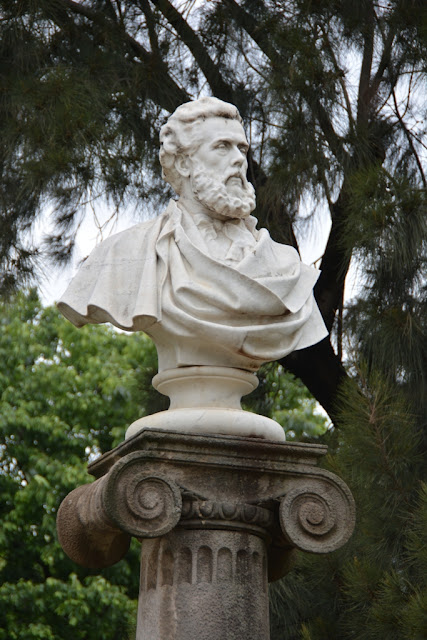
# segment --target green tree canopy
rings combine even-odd
[[[150,383],[157,369],[157,359],[153,343],[143,334],[128,336],[107,327],[87,327],[79,331],[53,308],[43,308],[35,291],[16,295],[0,311],[0,475],[0,639],[9,640],[128,639],[135,619],[139,572],[138,543],[134,542],[124,560],[99,575],[77,566],[64,555],[56,536],[56,512],[63,498],[77,486],[91,481],[86,469],[88,461],[112,448],[122,441],[128,425],[142,415],[167,408],[168,400],[153,390]],[[286,407],[291,417],[288,426],[294,433],[312,435],[325,430],[325,418],[311,415],[314,402],[301,383],[280,374],[280,369],[270,366],[261,373],[260,390],[251,402],[251,407],[280,419]]]
[[[119,564],[98,576],[75,565],[63,553],[56,536],[56,512],[62,499],[76,486],[90,481],[86,467],[92,457],[111,448],[123,438],[126,427],[144,411],[135,376],[153,345],[143,335],[131,339],[103,327],[78,331],[52,308],[43,309],[36,293],[26,296],[21,294],[0,312],[0,350],[2,365],[0,376],[0,589],[0,638],[5,640],[68,639],[128,638],[129,626],[133,621],[138,591],[138,552],[137,544]]]

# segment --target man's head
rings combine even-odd
[[[160,160],[163,170],[163,177],[183,199],[196,201],[208,214],[223,218],[242,218],[248,216],[255,207],[255,198],[253,186],[246,180],[247,161],[246,157],[248,146],[241,119],[236,107],[215,98],[202,98],[198,100],[181,105],[171,116],[160,132]]]

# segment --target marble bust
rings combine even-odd
[[[156,218],[113,236],[100,244],[83,264],[58,304],[60,311],[79,328],[88,323],[109,323],[128,331],[145,331],[154,341],[159,355],[159,373],[163,382],[179,371],[187,378],[190,370],[197,370],[196,378],[213,369],[238,376],[256,371],[263,363],[281,358],[295,350],[305,348],[323,339],[327,332],[313,295],[313,287],[319,275],[317,270],[302,263],[294,248],[274,242],[266,229],[256,229],[257,220],[251,214],[255,207],[255,192],[246,177],[248,144],[237,107],[214,98],[205,97],[182,105],[172,114],[160,133],[160,159],[164,179],[172,186],[178,197]],[[218,407],[218,400],[204,399],[211,408]]]

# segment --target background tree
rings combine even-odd
[[[274,591],[272,620],[275,640],[372,639],[420,639],[425,636],[427,591],[425,464],[426,442],[426,315],[425,252],[426,237],[425,86],[427,51],[427,7],[423,0],[348,1],[344,0],[226,0],[201,3],[160,0],[45,0],[10,3],[1,0],[0,194],[2,222],[0,257],[4,266],[3,290],[27,274],[42,250],[29,245],[25,233],[48,202],[53,208],[58,230],[45,246],[57,260],[67,259],[85,202],[105,197],[117,209],[129,202],[162,202],[157,159],[157,131],[170,112],[185,100],[205,92],[235,103],[245,120],[251,144],[249,175],[259,194],[256,215],[276,239],[293,244],[310,227],[316,231],[328,216],[332,228],[318,265],[323,270],[314,293],[333,339],[294,353],[280,364],[299,376],[333,419],[336,428],[326,436],[331,454],[328,463],[348,481],[357,501],[357,531],[346,548],[322,559],[301,556],[293,573]],[[353,257],[357,262],[361,286],[359,296],[343,310],[344,281]]]
[[[424,235],[423,198],[413,195],[427,185],[422,163],[424,125],[419,90],[426,71],[426,8],[423,0],[348,3],[344,0],[241,1],[226,0],[201,3],[160,0],[39,0],[24,2],[0,2],[1,134],[0,196],[2,221],[0,257],[4,270],[3,289],[9,288],[30,271],[42,248],[29,245],[24,234],[48,203],[53,206],[57,229],[47,241],[46,248],[57,261],[68,259],[85,203],[105,197],[116,209],[133,200],[142,205],[163,197],[157,158],[159,126],[175,107],[204,90],[237,105],[245,121],[252,148],[249,175],[258,192],[257,215],[277,239],[297,246],[296,228],[305,216],[315,220],[321,211],[328,213],[332,225],[327,244],[319,265],[323,272],[316,286],[316,297],[328,328],[332,332],[336,316],[337,347],[335,353],[329,340],[285,358],[284,367],[299,376],[333,419],[337,388],[346,375],[341,363],[341,314],[345,276],[360,239],[360,226],[368,219],[370,238],[398,231],[392,215],[373,215],[371,202],[376,193],[389,194],[391,209],[404,198],[413,235]]]
[[[133,340],[104,327],[79,331],[63,319],[54,308],[43,309],[35,292],[27,296],[20,294],[0,312],[0,352],[1,356],[0,391],[0,638],[6,640],[65,639],[127,639],[134,620],[138,590],[138,550],[136,544],[118,565],[97,575],[74,564],[63,553],[56,536],[56,511],[63,498],[76,486],[90,481],[86,468],[89,460],[95,455],[108,450],[122,439],[127,425],[143,413],[135,375],[152,345],[142,334]]]
[[[295,440],[312,439],[324,434],[330,425],[325,413],[319,410],[319,406],[303,384],[291,374],[285,371],[279,363],[275,362],[264,364],[257,373],[259,384],[256,390],[242,399],[242,407],[247,410],[270,417],[279,423],[285,429],[287,441]]]
[[[82,569],[65,556],[56,537],[56,512],[63,498],[75,487],[90,481],[86,468],[89,460],[121,443],[128,425],[142,415],[167,408],[168,400],[151,388],[151,379],[158,369],[154,344],[143,334],[129,336],[121,334],[109,327],[89,326],[79,331],[53,308],[43,308],[35,291],[15,295],[0,312],[0,471],[0,640],[76,640],[119,640],[133,637],[139,581],[139,546],[135,541],[124,560],[112,568],[98,572]],[[260,394],[251,402],[263,413],[275,416],[286,407],[293,417],[288,426],[294,432],[303,431],[311,433],[325,431],[325,418],[311,415],[313,401],[301,383],[279,374],[271,365],[262,376]]]

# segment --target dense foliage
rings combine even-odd
[[[139,577],[133,568],[139,563],[137,544],[116,567],[103,571],[101,577],[79,567],[66,557],[59,545],[56,534],[56,511],[62,499],[76,486],[90,481],[86,468],[88,460],[94,455],[107,450],[123,439],[126,426],[142,412],[134,371],[139,367],[151,345],[141,336],[132,341],[108,329],[78,331],[52,308],[43,309],[35,293],[28,296],[20,295],[2,310],[0,317],[0,350],[2,365],[0,376],[0,584],[0,639],[71,639],[128,638],[129,625],[133,622]]]
[[[427,496],[425,448],[422,444],[422,431],[425,426],[425,414],[417,419],[404,394],[378,374],[368,374],[366,369],[357,371],[357,385],[352,383],[344,392],[340,431],[329,440],[330,450],[327,466],[345,480],[351,488],[357,505],[356,531],[350,541],[340,550],[321,558],[301,553],[293,571],[282,582],[272,585],[272,640],[328,640],[332,638],[366,640],[424,640],[427,627]]]
[[[139,573],[138,543],[134,543],[123,561],[100,575],[77,566],[66,557],[58,543],[55,526],[56,513],[62,499],[77,486],[90,481],[86,468],[89,460],[117,445],[131,422],[142,415],[167,408],[168,401],[149,385],[158,365],[154,345],[145,335],[124,335],[106,327],[87,327],[79,332],[53,308],[43,308],[35,292],[15,296],[0,312],[0,357],[3,364],[0,379],[0,640],[63,640],[80,638],[86,640],[128,639],[134,624]],[[276,367],[270,367],[261,374],[260,393],[253,398],[251,408],[280,419],[286,408],[293,434],[305,431],[306,435],[324,431],[326,422],[322,416],[312,416],[314,403],[302,385],[288,376],[279,375]]]
[[[170,112],[185,100],[207,92],[236,104],[244,117],[251,146],[249,176],[258,191],[257,216],[276,239],[295,245],[305,232],[318,233],[328,217],[331,225],[326,247],[316,264],[323,270],[314,292],[332,338],[283,359],[281,366],[300,377],[331,417],[336,427],[323,438],[330,446],[329,465],[349,483],[357,501],[357,530],[347,547],[322,559],[301,555],[295,570],[273,591],[273,640],[379,640],[422,640],[427,626],[426,455],[426,200],[425,149],[427,46],[427,7],[424,0],[239,0],[215,0],[200,3],[189,0],[35,0],[11,2],[0,0],[0,191],[2,291],[9,291],[26,277],[44,250],[60,261],[71,255],[74,234],[87,204],[106,198],[115,209],[133,201],[152,212],[166,196],[160,182],[157,155],[158,128]],[[53,207],[56,229],[43,247],[32,247],[28,231],[47,204]],[[23,482],[14,450],[21,440],[10,440],[11,455],[0,481],[18,496],[33,495]],[[110,409],[100,402],[91,414],[94,447],[103,450],[114,442],[97,424]],[[12,434],[15,421],[25,442],[29,418],[21,415],[22,397],[9,402],[4,416]],[[357,264],[359,287],[358,296],[343,308],[344,282],[352,260]],[[38,417],[30,413],[39,438],[54,409],[37,398],[38,382],[32,382]],[[68,455],[83,464],[85,444],[64,437],[63,466]],[[20,449],[32,451],[30,469],[46,460],[34,443]],[[278,410],[272,398],[260,395],[255,403],[268,413]],[[59,408],[65,412],[72,400],[63,387]],[[158,398],[139,399],[135,404],[158,406]],[[262,377],[280,386],[277,370]],[[12,374],[36,364],[25,365],[27,355]],[[43,482],[32,480],[34,489],[43,490]],[[120,429],[125,420],[108,420]],[[80,429],[90,422],[77,420]]]
[[[307,229],[307,217],[314,230],[329,216],[332,224],[326,248],[318,263],[323,272],[316,286],[316,297],[329,330],[336,332],[335,353],[328,339],[313,348],[292,354],[282,364],[300,377],[334,420],[338,386],[346,374],[341,364],[343,286],[353,253],[362,256],[366,242],[381,247],[403,233],[402,245],[411,265],[404,273],[405,286],[413,292],[422,265],[413,259],[425,234],[425,176],[422,164],[425,104],[421,97],[426,68],[426,7],[423,0],[400,1],[290,0],[226,0],[206,2],[158,0],[33,0],[0,3],[0,59],[1,81],[0,122],[0,205],[2,225],[0,260],[3,267],[3,290],[8,290],[31,270],[44,249],[61,262],[71,255],[74,235],[87,204],[106,198],[117,210],[130,200],[154,208],[165,193],[160,181],[157,157],[158,128],[170,112],[184,101],[205,91],[236,104],[245,120],[252,149],[248,174],[258,190],[257,216],[276,238],[297,246],[297,236]],[[41,248],[32,246],[27,232],[47,203],[53,207],[56,229]]]

